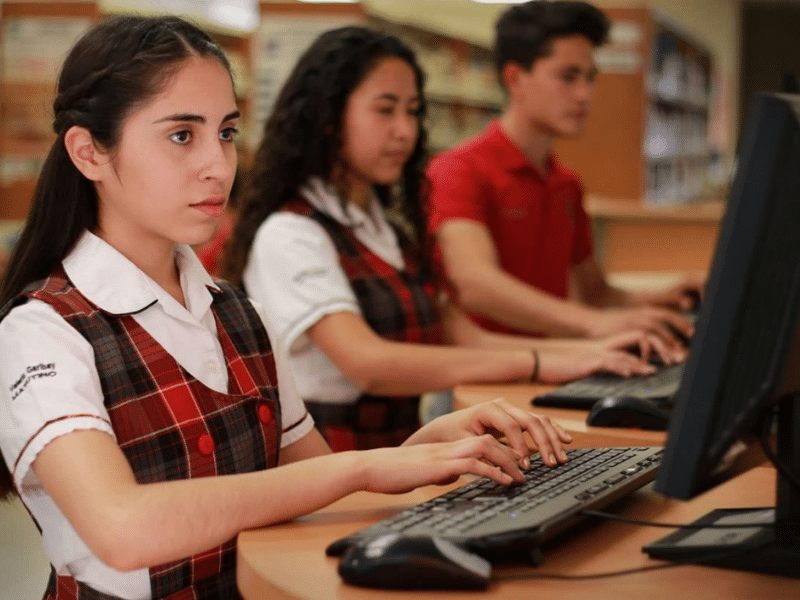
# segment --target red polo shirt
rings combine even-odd
[[[499,122],[495,120],[478,136],[437,156],[430,164],[428,174],[432,184],[431,203],[431,231],[436,232],[442,223],[452,218],[466,218],[486,224],[494,240],[502,268],[514,276],[540,289],[566,299],[571,267],[582,262],[592,254],[590,224],[582,203],[583,193],[577,176],[557,162],[553,156],[549,157],[548,173],[544,174],[529,161],[501,129]],[[524,333],[476,315],[472,315],[480,324],[494,331]]]

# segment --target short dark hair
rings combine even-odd
[[[584,2],[570,1],[534,0],[513,6],[502,13],[496,24],[495,31],[495,63],[499,74],[506,63],[515,62],[527,70],[539,58],[549,55],[552,50],[552,41],[557,38],[573,35],[582,35],[588,38],[596,48],[606,42],[611,23],[604,13],[594,6]]]

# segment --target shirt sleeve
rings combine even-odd
[[[575,210],[575,224],[576,228],[572,252],[571,261],[573,265],[579,265],[593,254],[592,229],[590,220],[585,210],[583,199],[583,190],[579,187]]]
[[[443,154],[432,161],[427,173],[431,186],[430,201],[431,205],[430,230],[435,233],[444,221],[456,218],[463,218],[486,224],[488,222],[486,200],[489,196],[485,191],[476,169],[462,158]]]
[[[278,213],[272,215],[262,224],[255,237],[243,279],[248,295],[263,306],[264,311],[269,317],[277,349],[288,354],[297,346],[308,342],[304,337],[307,330],[327,314],[346,311],[361,314],[356,297],[340,264],[337,251],[325,230],[312,219],[291,213]]]
[[[12,310],[0,324],[0,448],[17,486],[29,493],[40,485],[31,467],[37,455],[49,442],[62,435],[78,430],[98,429],[115,437],[103,399],[102,390],[91,345],[49,305],[34,300]]]
[[[281,447],[285,447],[299,440],[312,430],[314,422],[298,392],[291,370],[283,358],[283,353],[273,351],[273,355],[276,365],[282,424]],[[270,340],[275,338],[272,328],[272,324],[265,314],[261,305],[251,300],[253,306],[265,327]]]

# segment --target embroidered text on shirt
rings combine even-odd
[[[28,366],[25,371],[20,376],[9,388],[11,395],[11,401],[15,400],[24,390],[31,381],[37,379],[47,377],[54,377],[57,373],[55,367],[55,363],[49,363],[43,364],[41,363],[37,365]]]

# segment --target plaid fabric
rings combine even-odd
[[[419,397],[379,397],[364,394],[353,404],[334,404],[326,402],[306,401],[307,408],[319,430],[335,452],[356,449],[363,449],[401,445],[406,439],[420,427],[419,414]]]
[[[409,253],[404,253],[405,270],[400,271],[388,264],[358,240],[350,228],[339,223],[300,197],[284,206],[283,210],[311,218],[321,225],[331,238],[338,252],[340,263],[352,287],[365,320],[378,335],[394,341],[435,344],[442,343],[442,320],[436,300],[437,289],[433,281],[422,281],[419,266]],[[419,397],[381,398],[364,395],[353,405],[342,410],[330,409],[330,405],[307,398],[306,404],[320,431],[335,451],[398,445],[419,427],[418,414]]]
[[[219,600],[237,599],[241,598],[236,585],[235,566],[213,577],[197,582],[193,585],[161,600],[193,600],[200,598]],[[62,600],[121,600],[117,597],[102,593],[87,586],[68,576],[57,576],[52,568],[50,576],[43,600],[57,599]]]
[[[118,441],[140,483],[145,483],[257,471],[277,466],[280,443],[281,418],[276,386],[277,378],[267,335],[257,315],[242,293],[224,282],[219,282],[220,292],[213,291],[212,309],[229,372],[229,394],[222,394],[206,387],[183,369],[130,315],[112,315],[100,310],[74,288],[61,270],[24,291],[24,296],[46,301],[92,344],[107,408]],[[239,598],[235,582],[235,538],[198,555],[150,569],[152,598],[169,600]],[[68,577],[52,577],[44,598],[108,599]]]

